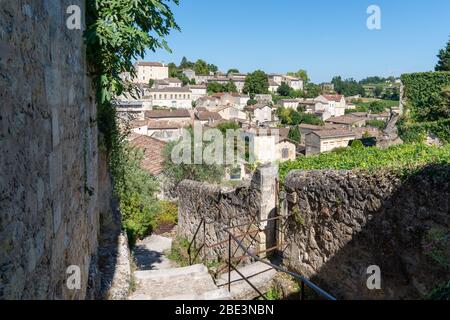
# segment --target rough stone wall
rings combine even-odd
[[[253,188],[250,183],[231,190],[227,190],[215,185],[186,180],[180,183],[178,187],[178,200],[179,205],[178,222],[178,231],[181,236],[189,240],[191,240],[203,217],[206,221],[205,230],[200,229],[197,238],[197,247],[204,243],[210,246],[219,242],[228,240],[228,235],[223,229],[228,226],[234,226],[246,223],[252,223],[256,221],[259,213],[260,195],[258,188]],[[225,258],[227,247],[227,243],[216,247],[205,249],[206,258],[214,260],[218,257]]]
[[[449,230],[450,222],[450,166],[429,167],[405,180],[390,171],[369,173],[346,171],[294,171],[287,176],[285,184],[290,218],[286,232],[286,241],[289,245],[284,256],[284,262],[290,269],[309,277],[339,298],[352,299],[377,299],[420,298],[450,278],[447,270],[424,253],[423,246],[425,233],[432,228],[439,227]],[[369,276],[366,269],[372,265],[378,265],[381,270],[381,290],[368,290],[366,283]]]
[[[105,161],[99,161],[99,154],[94,97],[87,71],[85,52],[81,30],[70,30],[66,28],[66,10],[69,5],[78,5],[84,13],[84,0],[21,0],[17,1],[0,1],[0,154],[0,299],[84,299],[88,292],[88,274],[96,271],[96,255],[98,240],[100,212],[108,209],[110,192]],[[66,285],[66,270],[71,264],[81,267],[81,290],[69,290]],[[97,281],[91,281],[89,285],[94,286]]]

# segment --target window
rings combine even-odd
[[[282,158],[285,159],[289,158],[289,149],[287,148],[283,148],[282,151]]]

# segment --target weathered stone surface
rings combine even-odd
[[[99,162],[99,155],[94,96],[87,70],[82,30],[70,30],[66,28],[66,8],[70,5],[78,5],[84,13],[84,1],[78,0],[44,1],[31,0],[27,1],[2,1],[0,8],[0,169],[0,299],[84,299],[87,295],[89,271],[95,272],[95,257],[97,253],[100,212],[109,213],[110,190],[107,177],[99,175],[99,167],[106,171],[106,162]],[[67,269],[70,265],[78,265],[81,271],[81,289],[69,290],[66,285]]]
[[[290,220],[285,235],[288,248],[284,255],[284,263],[295,271],[311,278],[330,292],[340,298],[353,299],[377,299],[419,298],[449,278],[448,270],[424,254],[423,245],[424,234],[432,227],[440,226],[449,230],[450,222],[450,166],[428,167],[404,180],[400,179],[397,174],[387,171],[379,171],[374,173],[345,171],[294,171],[287,176],[285,184],[287,193],[297,193],[296,202],[288,202],[289,213],[294,214]],[[368,290],[366,284],[368,276],[367,268],[372,265],[378,265],[381,269],[381,290]]]

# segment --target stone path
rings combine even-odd
[[[134,300],[214,300],[247,299],[253,299],[258,295],[234,270],[231,274],[231,295],[227,289],[226,283],[228,279],[228,274],[224,274],[218,279],[216,284],[205,266],[201,264],[180,268],[175,266],[173,262],[166,257],[164,252],[171,249],[172,239],[155,235],[153,235],[135,244],[134,256],[138,270],[134,272],[136,287],[134,291],[127,299]],[[277,272],[261,262],[257,262],[243,267],[239,269],[253,284],[264,292]]]

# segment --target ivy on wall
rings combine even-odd
[[[450,117],[450,105],[448,93],[448,89],[450,86],[450,72],[428,72],[424,73],[402,74],[401,79],[405,87],[405,96],[407,100],[407,107],[411,120],[420,122],[425,121],[434,121],[444,119]]]

